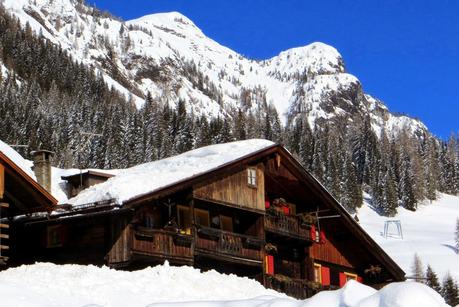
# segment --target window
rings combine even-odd
[[[354,274],[346,272],[345,271],[344,275],[345,273],[346,281],[353,279],[351,280],[357,280],[357,274]]]
[[[220,215],[220,226],[222,230],[226,231],[233,232],[233,225],[232,218],[229,216]]]
[[[47,248],[61,247],[62,245],[63,238],[62,237],[62,226],[60,225],[56,225],[52,226],[48,226],[47,231]]]
[[[195,223],[198,225],[206,227],[210,227],[210,220],[209,213],[207,210],[199,209],[195,208],[197,209],[194,209],[195,219]]]
[[[177,208],[178,226],[179,224],[180,229],[186,230],[191,228],[191,224],[190,213],[189,208],[184,206],[178,205]]]
[[[256,187],[257,185],[257,175],[256,168],[248,168],[247,172],[248,176],[248,185],[252,187]]]
[[[321,269],[321,265],[316,263],[314,263],[314,281],[321,284],[322,282]]]
[[[356,274],[345,272],[339,274],[340,283],[340,287],[343,287],[346,283],[347,281],[352,279],[357,281],[358,279],[358,278],[357,274]]]

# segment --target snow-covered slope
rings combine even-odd
[[[411,267],[413,263],[415,252],[419,255],[425,268],[429,263],[439,276],[444,276],[448,271],[459,281],[459,254],[455,253],[454,242],[454,236],[456,219],[459,218],[459,197],[444,194],[440,194],[439,199],[427,205],[420,206],[416,212],[409,211],[403,208],[398,208],[398,214],[393,218],[384,217],[377,214],[366,201],[358,213],[361,225],[371,236],[401,267],[407,274],[407,276],[413,276]],[[403,239],[396,237],[397,233],[395,227],[389,229],[391,234],[387,239],[383,237],[384,222],[388,220],[400,220],[402,225]]]
[[[180,99],[185,100],[189,111],[210,116],[229,114],[238,107],[246,111],[256,111],[270,104],[274,105],[284,123],[301,115],[307,117],[311,125],[318,119],[328,119],[338,115],[370,114],[376,131],[386,128],[391,132],[406,127],[414,132],[427,129],[421,122],[404,116],[395,116],[379,101],[365,94],[358,79],[346,72],[343,59],[336,49],[322,43],[315,43],[285,51],[270,59],[259,61],[249,59],[207,37],[191,20],[177,12],[155,14],[124,22],[86,6],[75,0],[3,0],[7,10],[17,16],[23,24],[28,23],[36,33],[41,33],[52,42],[59,45],[77,60],[101,72],[108,84],[112,85],[140,106],[147,92],[172,105]]]
[[[411,307],[447,307],[440,295],[424,285],[412,282],[394,283],[378,291],[351,280],[342,289],[334,291],[324,291],[307,300],[301,301],[295,300],[275,291],[266,289],[256,281],[231,275],[220,274],[214,271],[202,273],[190,267],[171,267],[167,264],[134,272],[116,271],[104,267],[100,268],[92,266],[70,265],[57,266],[53,264],[39,263],[34,265],[20,267],[0,272],[0,304],[4,306],[37,307],[55,307],[59,306],[74,307],[80,306],[93,307],[142,306],[157,307],[161,306],[216,307],[224,306],[231,307],[267,306],[290,307]]]

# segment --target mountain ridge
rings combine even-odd
[[[257,61],[249,59],[209,38],[189,18],[178,12],[158,13],[123,22],[108,14],[87,6],[80,1],[60,0],[4,0],[3,5],[24,23],[28,22],[34,31],[42,34],[52,42],[60,45],[77,61],[92,67],[102,75],[106,83],[115,88],[141,108],[148,93],[174,107],[180,99],[184,100],[188,111],[209,117],[227,116],[239,109],[250,112],[273,104],[284,126],[302,117],[307,118],[311,126],[337,116],[369,115],[375,130],[379,135],[383,129],[390,133],[396,133],[406,128],[413,134],[427,131],[427,127],[420,121],[406,116],[393,115],[381,101],[364,93],[361,82],[354,76],[346,72],[343,58],[334,47],[318,42],[286,50],[271,58]]]

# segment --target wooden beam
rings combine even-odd
[[[9,239],[9,235],[8,234],[4,234],[0,233],[0,238],[7,239]]]
[[[5,170],[3,164],[0,164],[0,199],[3,199],[4,195],[5,187]]]
[[[0,228],[8,229],[9,227],[9,225],[8,224],[4,224],[0,223]]]
[[[4,245],[0,245],[0,250],[3,250],[1,249],[5,250],[9,250],[9,246]]]

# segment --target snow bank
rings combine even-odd
[[[222,274],[212,271],[202,273],[198,270],[190,267],[171,267],[167,264],[133,272],[118,271],[103,267],[72,265],[56,265],[48,263],[39,263],[34,265],[24,266],[0,272],[0,306],[37,307],[55,307],[59,306],[74,307],[88,306],[109,307],[127,306],[170,307],[180,306],[195,307],[243,307],[248,306],[309,307],[440,307],[447,306],[438,294],[424,285],[412,282],[390,284],[379,291],[350,280],[341,290],[322,292],[307,300],[302,301],[293,299],[275,291],[266,289],[256,281],[231,275]]]
[[[32,167],[33,163],[30,161],[25,159],[17,152],[11,147],[2,141],[0,139],[0,151],[2,152],[14,163],[22,170],[28,175],[35,180],[36,180],[36,178],[34,172],[32,171]]]
[[[144,194],[153,192],[159,189],[194,176],[205,173],[213,169],[257,151],[268,147],[275,144],[270,141],[259,139],[247,140],[208,146],[186,152],[182,154],[168,158],[135,166],[124,170],[120,170],[118,174],[105,182],[91,187],[83,191],[75,197],[69,200],[68,204],[77,205],[111,199],[115,199],[117,203],[121,204],[125,201]]]

